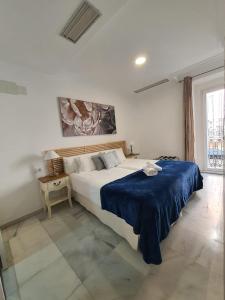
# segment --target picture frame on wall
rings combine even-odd
[[[101,104],[82,100],[76,100],[69,98],[62,97],[58,97],[59,104],[60,118],[62,129],[63,136],[67,137],[72,136],[88,136],[97,135],[116,134],[117,132],[116,127],[115,110],[114,106],[110,105]]]

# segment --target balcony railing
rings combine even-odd
[[[223,139],[221,138],[209,138],[208,143],[208,168],[211,169],[223,170],[224,160],[224,150]]]

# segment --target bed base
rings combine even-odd
[[[103,210],[98,206],[83,196],[78,193],[74,191],[73,190],[73,195],[74,199],[89,211],[93,214],[103,223],[108,226],[113,230],[119,235],[125,239],[127,240],[127,241],[133,249],[137,251],[138,247],[138,245],[139,235],[134,234],[132,226],[131,226],[122,219],[111,213],[105,210]]]
[[[81,204],[84,207],[93,214],[103,223],[108,226],[127,241],[133,249],[137,251],[138,247],[139,235],[134,234],[132,226],[131,226],[122,219],[111,213],[105,210],[103,210],[98,206],[80,194],[74,191],[72,191],[74,200]],[[195,191],[190,197],[189,201],[190,200],[196,195]],[[175,224],[176,226],[177,221],[170,225],[172,228]],[[180,217],[182,217],[182,210],[180,213]]]

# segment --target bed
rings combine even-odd
[[[202,188],[202,178],[196,164],[189,162],[173,162],[163,161],[155,162],[164,169],[156,176],[150,178],[145,175],[142,170],[148,160],[140,159],[125,159],[116,167],[99,171],[95,170],[79,173],[71,172],[69,174],[74,197],[79,203],[96,216],[105,224],[112,228],[118,234],[126,239],[133,249],[140,250],[146,263],[160,264],[162,261],[160,250],[160,243],[168,234],[171,226],[178,218],[182,209],[195,191]],[[99,147],[95,146],[92,151],[86,151],[86,153],[80,153],[76,155],[87,155],[99,153]],[[101,145],[100,150],[108,151],[122,145],[112,145],[108,148]],[[126,148],[120,147],[124,153]],[[71,149],[68,156],[71,158]]]
[[[100,192],[102,187],[106,184],[116,180],[124,177],[137,171],[138,170],[143,168],[148,160],[138,159],[126,159],[124,163],[115,168],[109,169],[110,170],[105,169],[101,171],[95,171],[80,173],[74,173],[70,174],[70,179],[74,198],[77,201],[88,210],[95,215],[105,224],[114,230],[118,234],[127,240],[130,245],[134,250],[138,250],[139,235],[134,234],[132,226],[122,219],[117,217],[116,215],[101,208],[101,199]]]

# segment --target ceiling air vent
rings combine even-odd
[[[71,17],[61,33],[61,37],[62,36],[71,41],[75,44],[79,39],[85,32],[101,15],[100,11],[93,6],[93,5],[86,1],[85,1],[81,3],[81,5],[76,10]]]
[[[144,87],[134,91],[135,93],[139,93],[147,90],[160,85],[166,83],[170,81],[168,79],[164,79],[160,81],[159,81]]]

